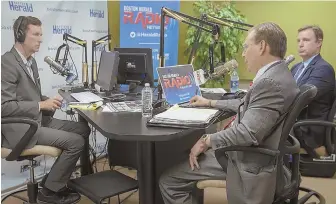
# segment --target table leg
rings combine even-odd
[[[91,165],[90,158],[90,152],[89,136],[85,141],[84,148],[80,157],[81,172],[81,176],[90,175],[88,174],[93,174],[93,169]],[[78,120],[81,121],[87,122],[83,117],[78,114]]]
[[[154,142],[137,142],[138,171],[139,193],[139,203],[142,204],[155,204],[155,154],[155,147]]]

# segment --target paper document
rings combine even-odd
[[[213,109],[190,108],[173,107],[168,110],[153,117],[152,121],[154,122],[173,123],[190,123],[195,124],[199,123],[203,124],[204,123],[208,123],[216,114],[219,110]]]
[[[207,93],[220,93],[224,94],[227,93],[223,88],[201,88],[201,91]]]

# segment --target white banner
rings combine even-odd
[[[91,42],[107,35],[108,33],[108,14],[106,1],[81,1],[83,2],[72,1],[1,1],[1,54],[3,54],[11,49],[14,43],[14,37],[12,27],[15,20],[20,16],[33,16],[39,18],[42,22],[43,38],[43,42],[38,53],[34,56],[37,61],[43,94],[51,97],[56,95],[59,88],[65,84],[65,78],[59,75],[53,74],[49,67],[44,61],[45,55],[55,59],[57,48],[63,44],[63,35],[65,32],[77,38],[87,41],[87,57],[89,68],[89,80],[91,80],[91,48]],[[8,162],[2,159],[1,164],[1,189],[2,191],[14,186],[20,185],[26,182],[29,177],[29,169],[25,168],[29,161],[15,162]],[[68,42],[70,49],[70,55],[68,58],[71,66],[75,66],[78,72],[79,82],[82,82],[82,59],[84,48],[71,42]],[[41,156],[36,159],[35,177],[42,176],[49,171],[55,159]],[[97,134],[96,152],[99,155],[105,145],[106,139],[98,133]],[[66,119],[66,113],[57,110],[55,117],[61,119]],[[97,49],[97,59],[99,64],[100,53],[102,46]],[[61,52],[60,58],[62,58],[64,52]],[[75,63],[72,65],[71,57]]]

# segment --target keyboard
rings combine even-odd
[[[97,95],[91,92],[81,92],[77,93],[71,93],[71,96],[77,100],[78,102],[83,103],[91,103],[101,101],[103,101],[103,99]]]
[[[130,101],[118,102],[114,102],[106,103],[106,105],[111,111],[112,112],[141,112],[142,110],[142,102],[139,100],[135,101]]]

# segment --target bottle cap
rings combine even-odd
[[[149,83],[145,83],[145,84],[146,87],[150,87],[150,84]]]

